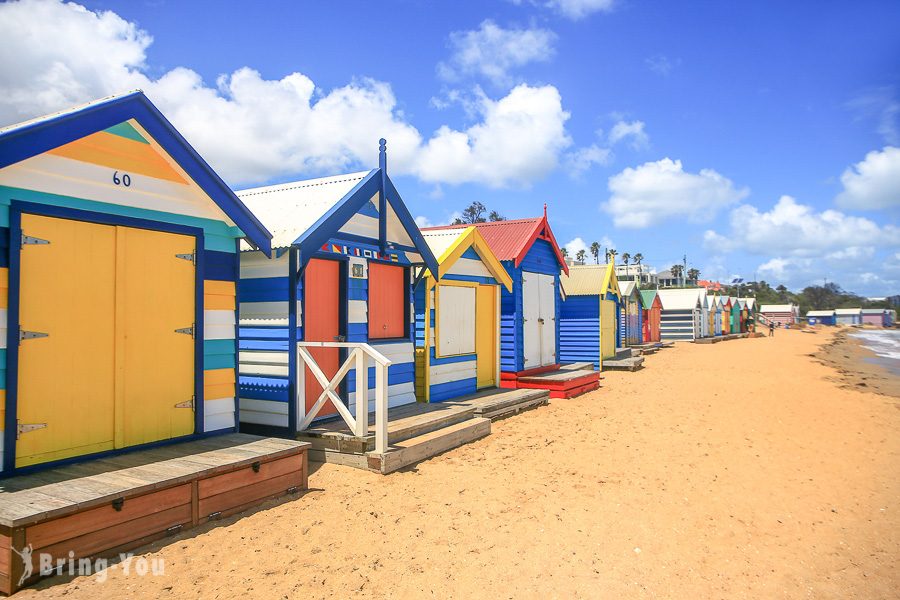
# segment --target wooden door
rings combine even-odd
[[[540,294],[540,326],[541,348],[540,352],[541,360],[540,366],[547,366],[556,364],[556,342],[557,338],[556,317],[556,302],[557,296],[556,292],[555,279],[552,275],[538,275]]]
[[[311,259],[304,272],[303,332],[303,341],[324,341],[333,342],[340,334],[340,263],[332,260]],[[336,348],[309,348],[310,353],[324,374],[331,379],[340,366],[340,351]],[[318,399],[323,389],[307,367],[304,374],[305,413],[309,411]],[[334,406],[329,400],[317,414],[321,416],[337,413]]]
[[[406,318],[406,307],[409,301],[408,292],[406,285],[405,267],[381,263],[370,262],[368,266],[368,328],[370,340],[378,339],[402,338],[407,337],[409,324]]]
[[[600,302],[600,355],[602,359],[610,359],[615,357],[616,353],[616,331],[617,327],[616,320],[616,304],[613,300],[602,299]]]
[[[523,271],[522,276],[523,330],[523,353],[525,370],[541,367],[541,352],[540,303],[538,274]]]
[[[188,435],[194,432],[195,344],[194,336],[196,275],[193,257],[196,247],[196,237],[127,227],[117,227],[116,341],[117,361],[117,447],[130,446]]]
[[[496,316],[496,301],[497,287],[490,285],[480,285],[476,288],[475,327],[476,371],[478,389],[496,386],[497,346],[497,333],[499,325]]]
[[[19,467],[112,449],[115,442],[115,387],[115,265],[116,227],[42,216],[22,214],[22,233],[38,243],[24,244],[21,250],[19,304],[20,335],[28,336],[19,343],[17,411],[18,425],[26,429],[17,437],[15,465]]]

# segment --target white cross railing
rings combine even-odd
[[[388,445],[388,367],[393,363],[367,343],[297,341],[297,366],[298,382],[295,401],[300,409],[305,408],[305,379],[307,367],[323,389],[315,403],[306,413],[298,425],[298,430],[305,430],[329,400],[356,437],[365,437],[368,432],[369,417],[368,404],[369,389],[368,382],[368,364],[370,358],[375,364],[375,453],[386,453]],[[349,350],[347,357],[334,375],[329,380],[307,348],[344,348]],[[337,393],[337,388],[352,368],[355,370],[354,410],[353,414]]]

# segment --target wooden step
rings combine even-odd
[[[387,474],[475,440],[489,435],[491,430],[491,420],[486,418],[476,417],[463,422],[448,426],[436,431],[428,432],[392,445],[385,454],[379,454],[369,451],[365,456],[368,470]]]
[[[590,362],[575,362],[573,363],[568,363],[560,365],[560,370],[568,370],[573,371],[584,370],[593,371],[595,370],[594,363]]]
[[[611,360],[604,360],[602,364],[602,368],[604,371],[611,370],[621,370],[634,371],[641,367],[644,361],[644,357],[634,357],[630,358]]]
[[[537,389],[516,389],[492,395],[477,401],[476,416],[490,418],[492,421],[512,415],[527,409],[547,404],[549,400],[549,394],[547,390]]]

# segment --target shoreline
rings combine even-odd
[[[900,378],[880,361],[884,360],[874,352],[864,347],[861,340],[850,335],[854,331],[840,330],[833,334],[832,339],[823,345],[813,356],[823,364],[837,372],[836,382],[843,388],[875,393],[894,398],[900,398]]]

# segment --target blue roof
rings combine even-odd
[[[206,162],[141,91],[136,91],[106,98],[72,109],[12,126],[0,129],[0,168],[14,164],[76,140],[125,122],[129,119],[135,119],[242,231],[251,242],[268,255],[271,254],[271,234]]]

